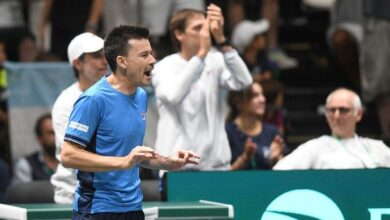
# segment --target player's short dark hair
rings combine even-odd
[[[142,27],[123,25],[120,26],[115,28],[109,32],[105,39],[104,44],[104,54],[108,64],[112,72],[115,72],[117,68],[116,60],[117,56],[128,56],[128,50],[132,46],[127,42],[132,39],[149,39],[149,30]]]

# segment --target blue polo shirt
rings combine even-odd
[[[141,88],[137,88],[136,92],[132,95],[125,95],[112,88],[105,77],[104,77],[79,97],[70,116],[68,127],[65,134],[65,140],[81,145],[86,150],[100,155],[121,157],[128,155],[133,148],[143,144],[147,106],[147,93]],[[85,172],[78,169],[77,178],[79,181],[79,185],[76,191],[73,209],[81,213],[120,212],[125,212],[138,210],[142,210],[141,202],[143,197],[140,188],[139,168],[138,164],[134,167],[126,170],[118,170],[102,172]]]

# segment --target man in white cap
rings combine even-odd
[[[53,127],[55,132],[56,150],[56,156],[59,161],[60,157],[66,128],[68,124],[69,117],[74,104],[82,92],[86,90],[101,78],[107,72],[107,63],[104,56],[103,51],[104,40],[101,38],[91,33],[83,33],[73,38],[67,49],[69,62],[73,68],[75,76],[78,80],[62,92],[57,99],[53,107],[52,112]],[[73,203],[75,189],[77,186],[76,171],[70,168],[66,168],[60,163],[57,168],[56,173],[52,175],[51,182],[54,187],[54,200],[56,203],[69,204]]]
[[[269,28],[269,21],[265,19],[262,19],[257,21],[244,20],[236,25],[232,33],[232,44],[239,52],[255,80],[270,79],[272,75],[271,76],[271,72],[276,68],[276,64],[272,65],[267,53],[268,44],[266,35]]]
[[[266,114],[264,120],[277,126],[279,130],[280,134],[284,134],[284,95],[284,86],[281,82],[277,80],[278,67],[276,63],[271,60],[269,56],[269,47],[267,35],[270,24],[267,18],[255,21],[245,20],[237,24],[234,29],[232,35],[232,45],[237,48],[253,77],[254,81],[261,82],[267,102],[268,109]]]
[[[252,42],[258,35],[266,33],[268,30],[270,25],[268,20],[266,19],[260,19],[262,20],[255,21],[245,20],[237,24],[232,33],[232,42],[233,46],[237,48],[237,49],[240,53],[244,53],[247,48],[249,47]]]

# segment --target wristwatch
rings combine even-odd
[[[224,41],[220,43],[216,43],[217,50],[218,48],[219,50],[224,47],[226,46],[230,46],[230,43],[228,39],[225,39]]]

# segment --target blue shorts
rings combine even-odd
[[[121,213],[98,213],[92,214],[84,213],[80,213],[74,210],[73,211],[72,216],[72,220],[145,220],[144,212],[142,210],[138,211],[134,211]]]

